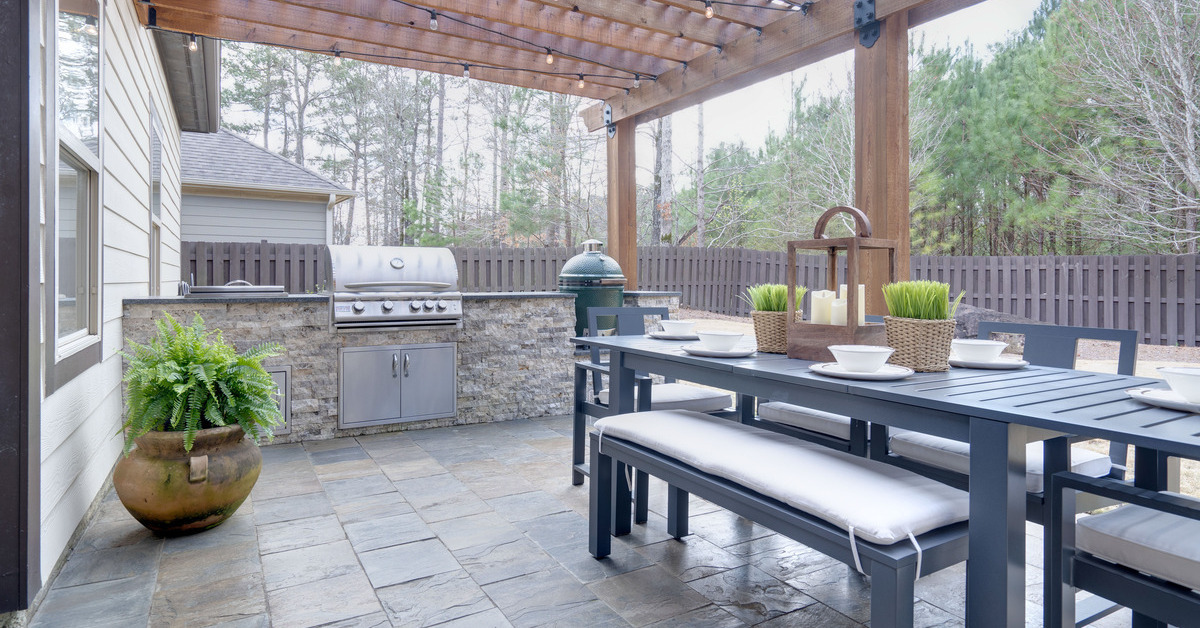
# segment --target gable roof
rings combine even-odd
[[[181,132],[181,181],[183,185],[217,187],[233,189],[261,190],[330,195],[337,195],[336,203],[354,197],[354,192],[343,186],[223,129],[215,133]]]

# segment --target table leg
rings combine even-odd
[[[581,409],[587,393],[587,370],[577,367],[575,371],[574,384],[574,407],[572,437],[572,485],[581,485],[585,475],[577,468],[585,462],[585,451],[587,428],[586,416]]]
[[[1015,628],[1024,626],[1025,516],[1026,505],[1025,454],[1025,427],[979,418],[970,418],[970,528],[967,573],[967,625],[977,628],[1000,626]]]
[[[609,408],[613,414],[622,414],[636,411],[634,396],[635,376],[634,370],[624,366],[625,356],[623,352],[612,350],[610,354],[609,380],[610,390]]]
[[[1143,447],[1134,447],[1134,485],[1139,488],[1156,491],[1163,490],[1169,487],[1168,457],[1155,450]],[[1131,621],[1131,628],[1166,628],[1167,624],[1133,611]]]
[[[1075,508],[1073,496],[1066,497],[1051,489],[1051,479],[1056,474],[1069,469],[1070,445],[1067,436],[1044,441],[1043,476],[1044,480],[1042,513],[1043,531],[1043,556],[1044,578],[1043,588],[1045,625],[1050,626],[1058,625],[1073,626],[1075,616],[1074,589],[1064,581],[1062,548],[1064,540],[1064,521],[1073,521]]]

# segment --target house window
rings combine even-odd
[[[149,294],[155,296],[160,294],[161,239],[162,181],[163,177],[161,127],[155,107],[151,102],[150,137],[150,174],[149,178],[150,236],[148,261],[149,265]]]
[[[47,278],[47,304],[53,304],[53,311],[47,311],[48,339],[52,339],[53,377],[49,387],[54,388],[98,359],[100,254],[99,238],[100,196],[100,63],[101,15],[97,0],[73,0],[61,3],[55,26],[55,84],[56,126],[51,131],[57,139],[58,154],[55,160],[53,210],[47,217]]]

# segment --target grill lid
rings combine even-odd
[[[458,290],[458,273],[456,261],[450,249],[431,247],[389,247],[329,245],[328,252],[327,276],[329,280],[329,290],[335,292],[453,292]]]

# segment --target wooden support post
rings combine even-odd
[[[626,278],[625,291],[638,290],[637,264],[636,195],[635,164],[635,134],[636,124],[631,118],[616,123],[616,132],[607,142],[608,200],[608,254],[618,262]]]
[[[873,227],[873,238],[896,239],[896,276],[901,281],[909,279],[910,240],[909,223],[909,142],[908,13],[898,13],[890,16],[883,22],[881,36],[872,48],[855,46],[855,205],[866,213]],[[885,251],[865,251],[862,281],[866,286],[866,313],[879,315],[887,314],[880,287],[889,280],[889,257]]]

